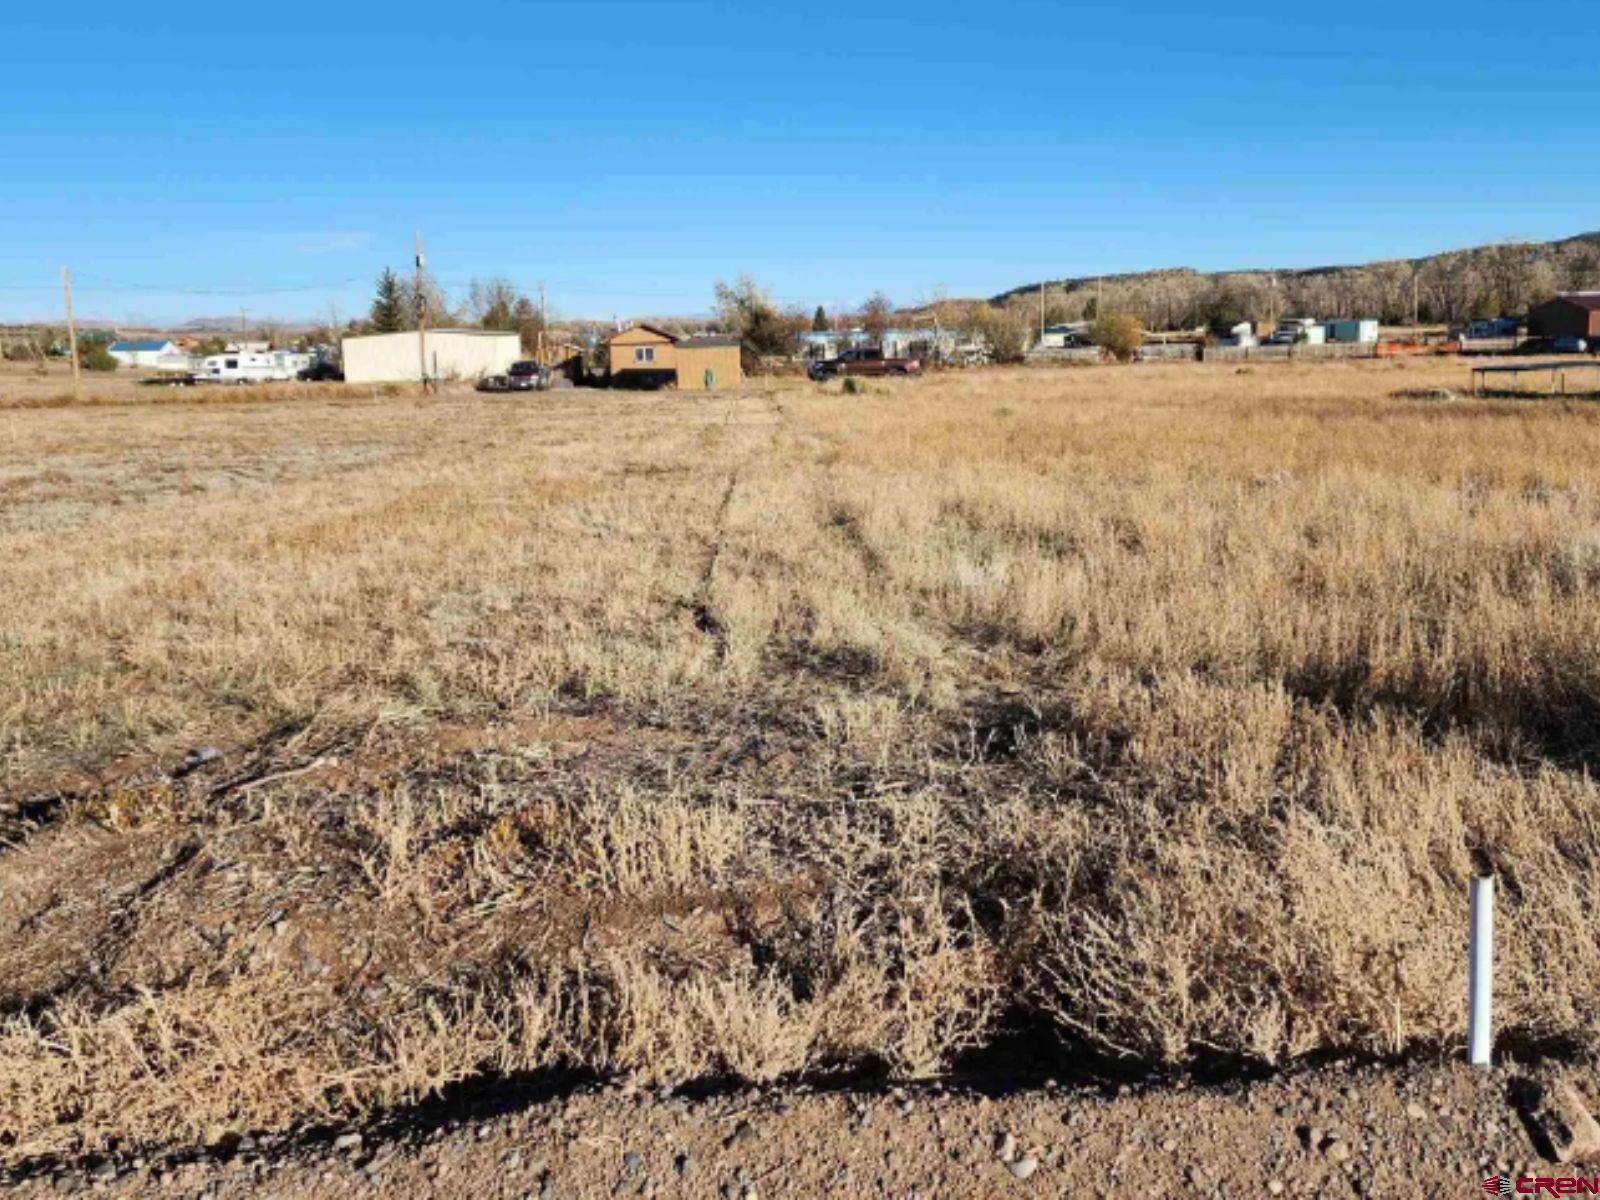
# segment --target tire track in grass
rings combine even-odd
[[[766,441],[746,454],[729,470],[713,522],[707,557],[694,593],[687,606],[696,629],[712,640],[717,661],[725,661],[728,650],[728,632],[726,623],[718,613],[712,599],[716,573],[726,543],[727,519],[735,492],[748,465],[760,455],[769,452],[776,443],[781,428],[788,419],[788,414],[769,391],[762,396],[776,420]],[[725,427],[735,423],[735,405],[731,402],[723,422]]]

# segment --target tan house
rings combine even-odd
[[[607,341],[611,380],[614,386],[649,388],[672,386],[682,390],[718,390],[737,387],[742,381],[741,346],[739,339],[731,336],[714,336],[681,338],[651,325],[636,324],[611,336]]]

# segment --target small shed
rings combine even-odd
[[[676,386],[681,390],[715,390],[738,386],[742,379],[741,340],[732,336],[700,336],[683,339],[676,344]]]
[[[1529,310],[1528,323],[1531,334],[1544,337],[1572,337],[1586,339],[1600,339],[1600,292],[1575,292],[1562,294]]]
[[[1327,341],[1331,343],[1374,344],[1379,340],[1379,322],[1375,319],[1333,319],[1326,322]]]

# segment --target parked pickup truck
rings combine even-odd
[[[914,358],[899,358],[885,357],[882,350],[877,348],[856,348],[844,352],[836,358],[816,361],[809,365],[808,374],[811,379],[818,381],[840,376],[919,375],[922,368],[920,361]]]
[[[513,362],[506,375],[494,375],[486,377],[477,384],[477,390],[488,392],[504,392],[542,390],[549,385],[548,371],[532,360]]]

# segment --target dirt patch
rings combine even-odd
[[[756,1089],[680,1095],[582,1087],[566,1098],[544,1099],[552,1085],[529,1081],[447,1098],[380,1126],[241,1139],[208,1156],[106,1161],[21,1179],[16,1195],[90,1189],[109,1195],[254,1196],[294,1200],[393,1195],[469,1200],[491,1195],[566,1197],[589,1200],[618,1195],[763,1197],[1069,1194],[1359,1196],[1477,1193],[1484,1178],[1589,1176],[1595,1165],[1544,1160],[1512,1103],[1516,1072],[1437,1068],[1329,1068],[1278,1081],[1222,1086],[1047,1086],[1023,1093],[976,1091],[964,1085],[882,1090]]]

